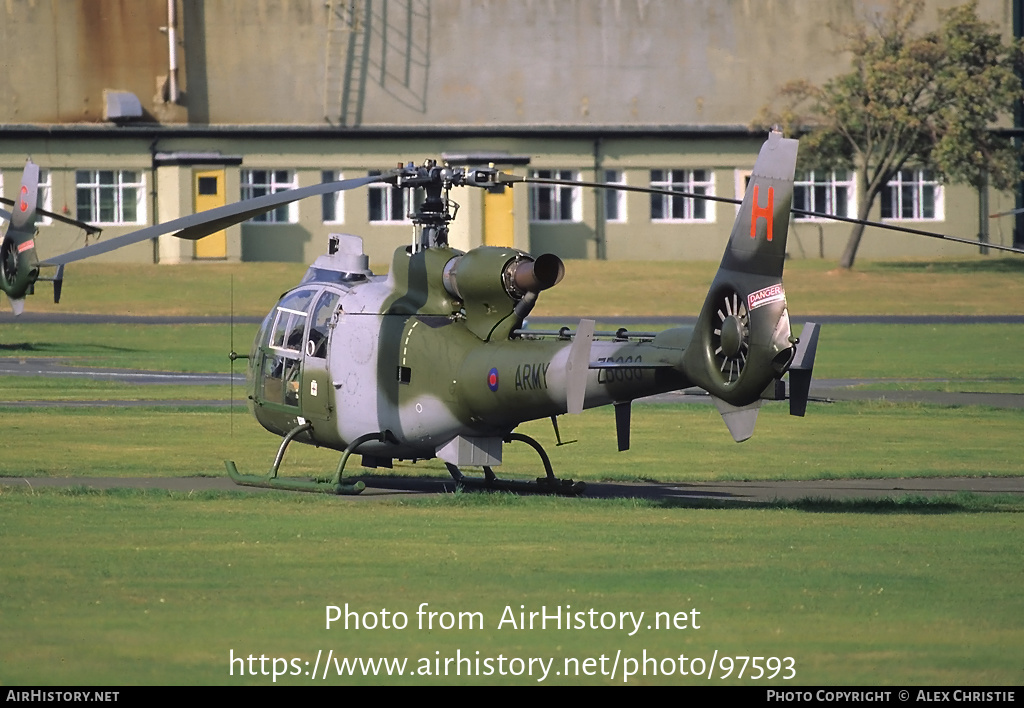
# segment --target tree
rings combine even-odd
[[[852,70],[817,87],[806,81],[793,81],[779,90],[784,107],[780,114],[765,108],[757,121],[762,124],[781,123],[792,133],[808,132],[801,145],[811,165],[822,168],[854,170],[865,194],[858,207],[858,218],[866,219],[874,202],[897,173],[907,164],[933,170],[942,181],[1007,189],[1021,181],[1020,156],[1010,137],[993,132],[992,127],[1003,115],[1010,114],[1024,95],[1016,71],[1024,65],[1024,43],[1004,44],[999,29],[978,19],[975,1],[941,12],[939,30],[914,35],[913,28],[922,13],[923,0],[893,0],[889,10],[869,24],[841,31],[831,27],[846,39],[842,47],[852,55]],[[853,229],[839,265],[852,268],[865,226],[857,225]]]

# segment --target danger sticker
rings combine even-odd
[[[748,295],[748,310],[753,310],[759,307],[772,303],[785,300],[785,295],[784,290],[781,284],[777,284],[759,290]]]

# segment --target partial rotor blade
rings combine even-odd
[[[528,183],[599,188],[653,194],[658,194],[740,205],[742,201],[738,199],[664,189],[634,186],[610,183],[544,178],[523,177],[499,172],[496,177],[497,183]],[[928,231],[879,222],[870,221],[792,208],[791,214],[847,223],[858,224],[976,246],[980,246],[1024,255],[1024,249],[970,239],[966,239]],[[1024,208],[992,215],[992,218],[1024,212]]]
[[[928,231],[879,222],[871,221],[807,211],[793,208],[792,213],[816,218],[855,224],[918,235],[975,246],[980,246],[1024,255],[1024,249],[1016,248],[988,242],[982,242],[975,239],[966,239]]]
[[[167,234],[192,240],[198,239],[283,205],[312,196],[351,189],[372,183],[386,181],[393,176],[390,172],[386,174],[326,183],[298,189],[282,191],[229,205],[212,209],[156,225],[48,259],[42,265],[56,266],[105,253],[139,242]]]
[[[988,217],[991,218],[998,218],[1004,216],[1015,215],[1024,212],[1024,208],[1018,208],[1007,211],[993,214]]]
[[[588,187],[594,188],[613,189],[617,191],[637,192],[651,194],[660,194],[734,204],[742,204],[741,200],[711,195],[685,192],[675,190],[633,186],[615,183],[593,182],[547,178],[523,177],[506,173],[497,173],[496,180],[499,184],[520,182],[525,183]]]
[[[36,212],[39,215],[45,216],[60,222],[75,226],[87,232],[88,235],[100,233],[102,229],[91,224],[73,219],[64,215],[48,211],[37,207]],[[15,206],[15,201],[6,198],[0,197],[0,202],[11,206]],[[4,210],[0,209],[0,215],[4,218],[10,219],[11,215]]]

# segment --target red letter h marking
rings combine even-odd
[[[773,186],[768,186],[768,196],[767,205],[764,207],[759,206],[759,185],[755,184],[753,188],[753,199],[750,234],[751,238],[756,238],[756,227],[758,218],[765,218],[766,224],[767,240],[771,243],[773,236]]]

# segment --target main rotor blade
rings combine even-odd
[[[283,205],[309,197],[356,188],[367,184],[389,180],[392,174],[386,174],[326,183],[298,189],[282,191],[229,205],[208,210],[160,224],[155,225],[48,259],[40,265],[56,266],[101,254],[165,234],[172,234],[177,237],[193,240],[201,238]]]
[[[64,215],[48,211],[37,207],[36,213],[67,224],[75,226],[84,230],[90,235],[100,233],[102,229],[91,224],[73,219]],[[12,206],[16,206],[14,201],[0,196],[0,202]],[[6,219],[10,219],[11,215],[4,210],[0,209],[0,216]]]
[[[541,178],[521,177],[500,172],[497,178],[499,182],[506,183],[522,182],[526,183],[589,187],[653,194],[659,194],[741,205],[742,201],[737,199],[665,189],[624,185],[619,184],[568,180],[549,178]],[[1024,254],[1024,249],[970,239],[966,239],[933,232],[890,224],[828,214],[793,208],[791,214],[826,220],[857,224],[971,245],[1020,254]],[[1004,216],[1024,211],[1020,209],[992,216]]]
[[[862,225],[928,237],[943,240],[1020,254],[1024,254],[1024,249],[1017,248],[993,243],[951,236],[944,234],[890,224],[833,215],[829,215],[797,209],[792,209],[792,213],[824,219]]]
[[[660,194],[705,200],[740,205],[742,200],[711,195],[685,192],[673,190],[648,187],[641,187],[611,183],[579,181],[547,178],[521,177],[500,172],[497,176],[497,181],[501,183],[513,183],[520,182],[525,183],[588,187],[654,194]]]
[[[1018,208],[1007,211],[993,214],[988,217],[990,218],[998,218],[1004,216],[1015,215],[1024,212],[1024,208]]]

